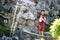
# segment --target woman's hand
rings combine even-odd
[[[46,17],[44,17],[43,21],[46,22]]]

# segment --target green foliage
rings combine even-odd
[[[48,32],[50,30],[50,28],[49,30],[50,25],[45,24],[45,30],[43,31]]]
[[[52,23],[52,25],[50,27],[50,31],[53,37],[57,37],[60,36],[60,19],[55,19]]]
[[[60,40],[60,36],[58,36],[58,40]]]
[[[10,25],[9,25],[5,23],[4,22],[5,19],[8,19],[3,17],[4,15],[6,14],[2,13],[1,12],[0,19],[0,37],[4,34],[7,36],[9,36],[10,32]],[[1,15],[3,15],[2,17]]]
[[[10,32],[10,28],[9,25],[5,24],[2,22],[0,22],[0,35],[1,37],[4,33],[6,36],[9,36]]]

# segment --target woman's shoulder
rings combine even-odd
[[[43,15],[40,17],[44,18],[47,16]]]
[[[46,17],[46,15],[41,15],[44,17]]]
[[[40,15],[40,17],[47,17],[44,15]]]

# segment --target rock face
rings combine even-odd
[[[25,28],[31,32],[34,32],[34,33],[38,30],[37,27],[39,25],[38,18],[39,20],[38,16],[40,15],[40,11],[43,10],[45,10],[46,17],[47,19],[46,20],[46,24],[50,25],[51,21],[52,21],[56,18],[59,18],[60,16],[60,0],[16,0],[18,1],[14,0],[10,0],[4,1],[6,0],[0,0],[1,4],[0,2],[1,6],[0,4],[0,12],[4,11],[5,14],[5,12],[12,13],[13,14],[13,18],[12,21],[13,19],[12,24],[12,30],[16,31],[15,30],[15,28],[18,27]],[[31,30],[32,30],[33,31],[31,31]],[[38,33],[38,32],[37,31],[37,33]]]
[[[18,10],[18,14],[19,12],[22,8],[23,12],[24,12],[22,15],[23,18],[26,19],[35,19],[33,20],[37,19],[37,14],[43,9],[44,9],[47,15],[48,15],[47,17],[48,20],[48,16],[49,16],[50,20],[51,19],[47,24],[51,21],[53,20],[53,18],[59,17],[60,13],[59,15],[60,9],[60,1],[58,0],[52,0],[54,1],[50,0],[36,0],[38,1],[34,0],[18,0],[18,5],[19,5]],[[0,0],[0,11],[6,11],[4,12],[8,11],[7,12],[12,10],[13,8],[14,10],[15,5],[17,5],[16,2],[17,4],[17,1],[15,0],[10,0],[4,1],[6,0]],[[21,9],[19,10],[20,7]],[[30,15],[30,16],[29,17],[29,15]]]
[[[60,9],[59,10],[60,4],[59,3],[60,1],[58,0],[52,0],[54,1],[50,0],[39,0],[35,1],[35,0],[34,1],[28,0],[18,0],[17,4],[15,5],[18,6],[16,12],[18,13],[16,14],[20,14],[16,17],[20,16],[19,17],[18,23],[19,22],[18,24],[24,27],[25,27],[29,26],[27,27],[34,25],[38,26],[38,13],[39,15],[41,10],[45,10],[46,18],[47,18],[46,23],[46,24],[50,25],[51,21],[52,21],[56,18],[59,18],[60,16],[59,17],[60,13],[59,15]]]
[[[15,8],[14,14],[15,16],[13,17],[14,19],[16,18],[16,20],[15,23],[13,22],[14,26],[11,27],[14,27],[13,32],[17,26],[17,25],[21,27],[21,26],[24,26],[22,28],[24,27],[24,28],[27,28],[28,30],[31,30],[29,27],[31,27],[32,25],[35,25],[35,19],[37,19],[37,11],[36,11],[36,6],[35,6],[36,4],[34,2],[32,2],[30,0],[27,0],[27,1],[26,0],[18,0],[17,4],[16,4],[16,8]],[[36,25],[35,28],[32,27],[34,29],[37,28]],[[31,4],[33,4],[31,5]],[[16,17],[14,18],[14,17]]]
[[[34,2],[36,1],[26,0],[18,0],[17,4],[16,5],[17,8],[15,9],[14,13],[18,14],[16,16],[16,20],[14,24],[15,25],[11,27],[14,27],[13,31],[15,31],[15,28],[18,27],[22,27],[24,29],[29,31],[30,32],[38,33],[38,28],[37,27],[39,23],[38,20],[38,13],[40,16],[40,11],[43,10],[45,10],[46,18],[47,18],[46,23],[46,24],[50,25],[51,21],[52,21],[56,18],[59,18],[59,14],[60,10],[59,12],[60,8],[59,10],[60,4],[57,2],[59,1],[53,0],[54,1],[50,0],[37,0],[37,3]]]

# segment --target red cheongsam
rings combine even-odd
[[[44,31],[45,27],[44,21],[40,22],[39,23],[39,28],[38,26],[39,31]],[[45,15],[41,15],[40,18],[41,16],[44,20]]]

